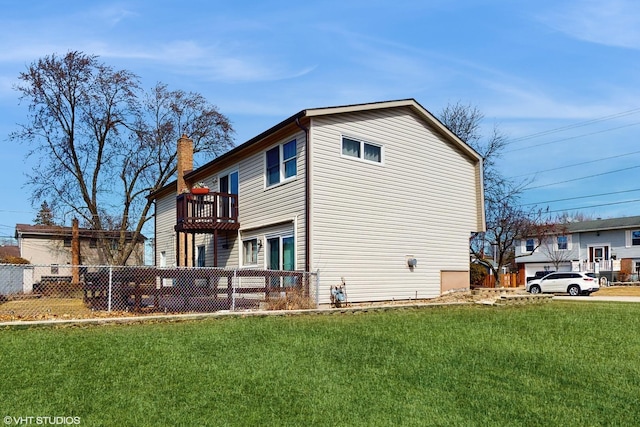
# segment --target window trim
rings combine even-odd
[[[196,266],[199,267],[205,267],[206,265],[206,245],[202,244],[201,245],[197,245],[196,252]]]
[[[372,142],[368,140],[343,134],[342,133],[340,141],[340,154],[342,158],[358,161],[364,162],[368,164],[380,165],[384,165],[385,157],[385,147],[383,144]],[[344,145],[345,139],[360,143],[358,156],[354,156],[344,153]],[[365,146],[370,146],[379,148],[380,152],[380,161],[369,160],[365,158]]]
[[[272,188],[294,180],[297,178],[298,172],[298,146],[297,139],[295,138],[271,147],[264,152],[264,178],[265,188]],[[268,159],[269,153],[274,151],[276,148],[278,151],[278,161],[277,165],[278,169],[278,182],[269,183],[269,170],[276,166],[269,166]],[[295,146],[295,155],[284,159],[284,147],[292,142]],[[294,162],[295,168],[295,173],[290,176],[286,176],[286,165],[293,161]]]
[[[267,248],[264,261],[265,265],[265,269],[269,269],[270,260],[268,253],[269,250],[268,245],[269,240],[274,239],[278,239],[279,252],[278,257],[278,270],[284,270],[284,241],[286,239],[292,239],[293,246],[294,270],[285,270],[286,271],[296,271],[297,263],[297,258],[298,254],[296,237],[294,232],[287,232],[285,233],[281,233],[269,234],[264,237],[264,241]]]
[[[244,239],[242,241],[242,266],[258,266],[259,250],[258,240],[257,236],[252,238]],[[250,242],[255,242],[255,262],[249,262],[247,259],[246,247],[245,245]],[[252,251],[252,257],[253,255],[253,249]]]
[[[534,238],[528,238],[530,239],[525,239],[524,246],[524,252],[533,252],[535,249],[536,243]],[[531,248],[529,251],[529,246],[528,244],[530,240],[531,242]]]
[[[557,237],[556,235],[556,240],[555,244],[558,251],[564,251],[569,250],[569,237],[566,235],[558,235]],[[560,242],[561,237],[562,238],[566,239],[563,243],[563,247],[561,247]]]

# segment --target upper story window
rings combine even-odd
[[[527,239],[526,242],[526,252],[533,252],[535,243],[534,239]]]
[[[566,236],[557,236],[557,244],[558,250],[567,250],[568,248],[568,237]]]
[[[633,247],[634,246],[640,246],[640,230],[635,230],[637,231],[632,231],[631,235],[632,239],[631,239]]]
[[[348,137],[342,137],[342,155],[345,156],[352,157],[376,163],[382,163],[382,146]]]
[[[267,186],[271,186],[279,183],[296,176],[297,172],[297,168],[296,164],[297,160],[297,147],[296,140],[291,141],[277,146],[271,149],[266,152],[266,178]]]

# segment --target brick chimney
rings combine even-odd
[[[177,193],[180,194],[187,186],[184,177],[185,174],[191,172],[193,169],[193,141],[184,134],[177,142]]]

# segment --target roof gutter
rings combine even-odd
[[[296,116],[295,121],[296,125],[305,132],[305,226],[305,273],[310,271],[310,235],[311,209],[310,211],[311,184],[310,139],[310,133],[309,128],[301,124],[299,120],[300,116]]]

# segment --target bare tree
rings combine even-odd
[[[564,250],[554,249],[553,245],[549,246],[548,245],[542,247],[541,251],[545,253],[551,263],[553,264],[555,271],[558,271],[560,265],[565,263],[571,261],[570,251]]]
[[[54,201],[51,208],[64,210],[80,218],[83,226],[96,230],[99,245],[108,261],[116,265],[124,265],[139,241],[144,225],[150,222],[152,201],[145,196],[163,187],[174,177],[176,170],[175,142],[184,133],[194,139],[194,153],[220,154],[232,146],[230,121],[199,94],[171,91],[160,82],[147,94],[142,91],[138,76],[126,70],[117,70],[100,62],[96,56],[72,50],[62,57],[53,55],[42,58],[27,67],[27,71],[20,74],[21,84],[15,87],[21,94],[21,100],[29,102],[29,121],[9,136],[11,140],[31,145],[28,155],[40,158],[39,164],[28,176],[28,184],[34,188],[35,200],[49,199]],[[119,236],[115,248],[111,239],[115,230]]]
[[[569,233],[568,228],[568,224],[575,220],[572,218],[584,218],[588,217],[587,215],[580,213],[575,214],[574,217],[570,217],[567,213],[561,213],[555,220],[548,223],[544,231],[544,235],[539,237],[540,245],[540,252],[544,253],[549,260],[554,266],[555,270],[558,271],[561,264],[571,261],[575,253],[569,249],[569,244],[567,234]],[[560,247],[560,237],[566,236],[565,247]]]
[[[505,135],[501,133],[497,126],[493,127],[488,137],[484,138],[482,134],[482,122],[484,116],[477,107],[458,102],[445,107],[439,116],[442,123],[483,157],[483,175],[485,198],[486,232],[472,234],[470,238],[470,252],[480,263],[491,269],[496,279],[496,284],[499,285],[501,269],[514,261],[514,243],[524,236],[543,236],[547,227],[542,218],[542,212],[534,208],[527,210],[520,205],[520,196],[526,183],[512,182],[501,175],[496,166],[507,141]]]

